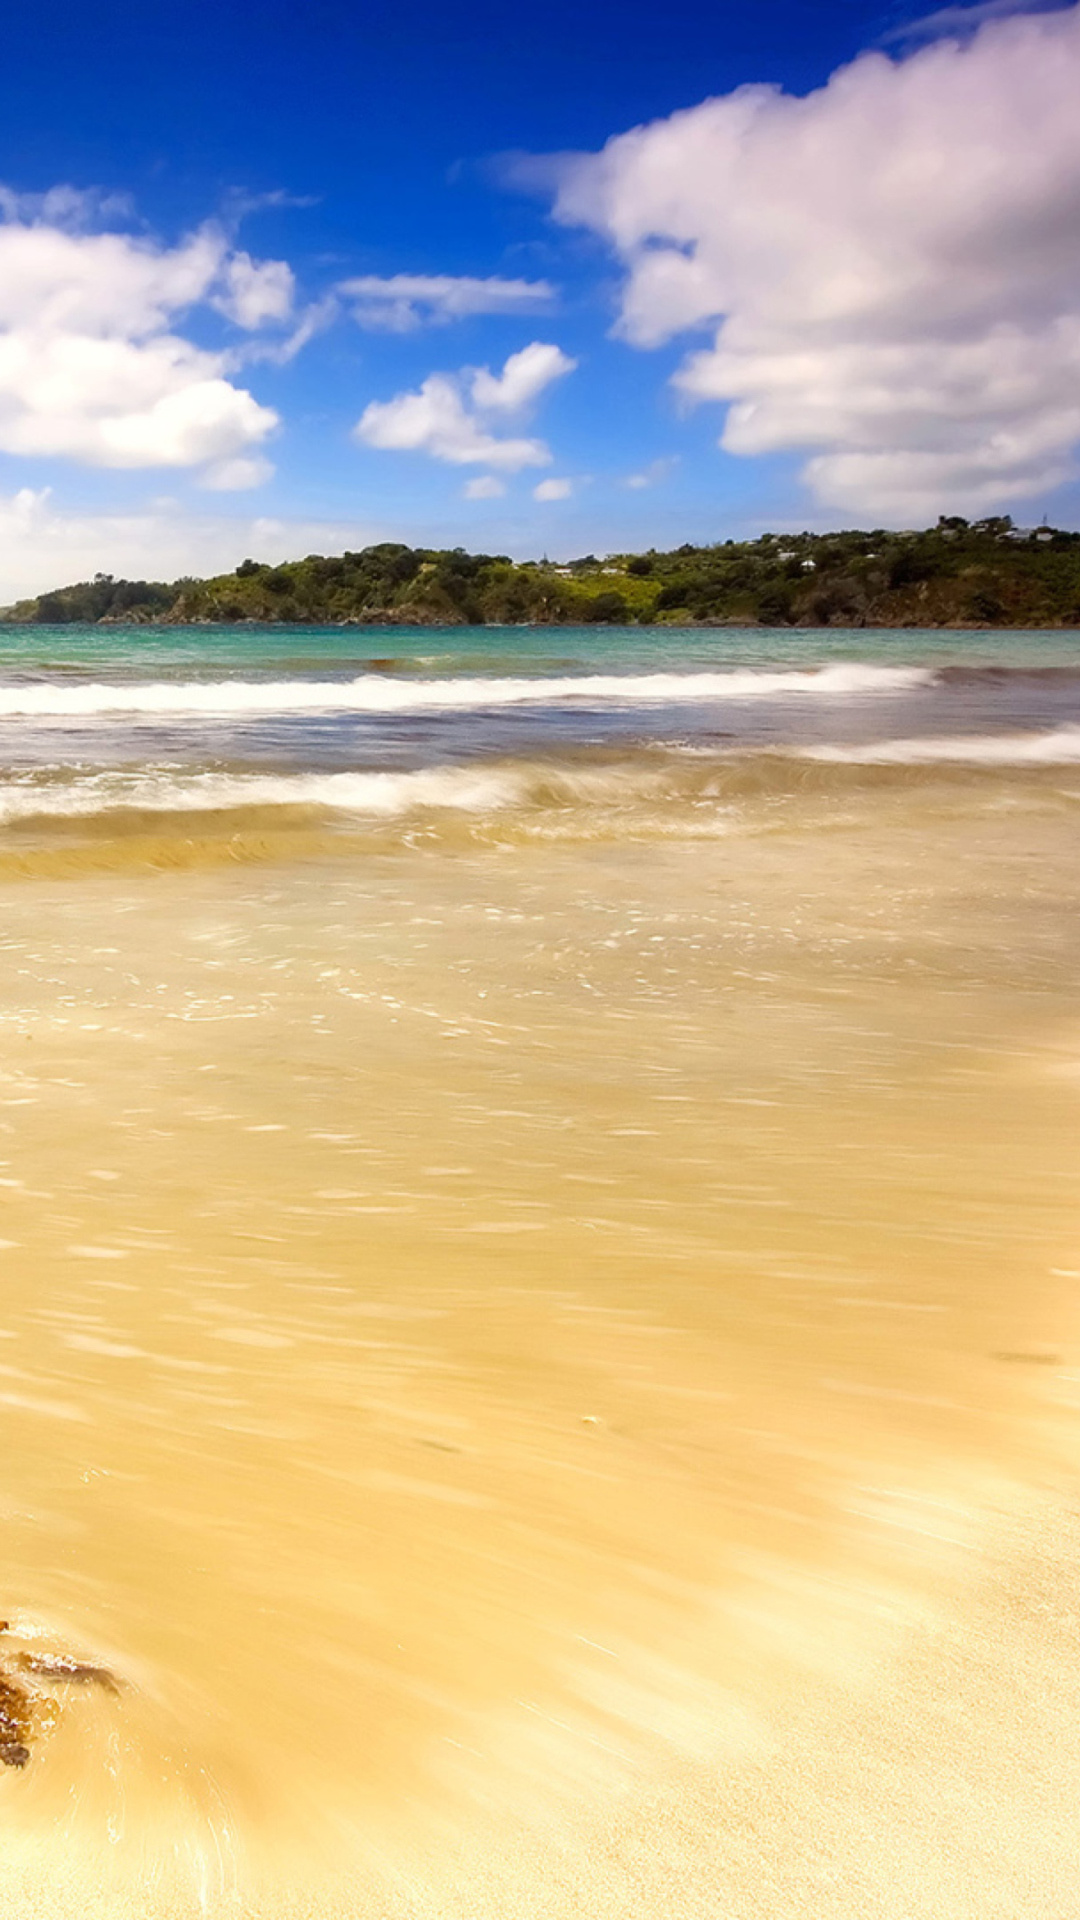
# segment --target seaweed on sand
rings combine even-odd
[[[54,1712],[40,1712],[41,1701],[21,1676],[25,1675],[55,1683],[96,1684],[113,1693],[119,1692],[115,1678],[107,1668],[80,1661],[66,1654],[41,1654],[18,1652],[11,1663],[0,1664],[0,1764],[21,1769],[29,1763],[34,1738],[54,1716]],[[0,1621],[0,1633],[8,1631],[8,1621]]]

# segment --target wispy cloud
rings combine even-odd
[[[485,500],[503,497],[506,492],[505,483],[493,474],[478,476],[468,481],[462,491],[462,497],[467,500]]]
[[[389,530],[373,522],[317,521],[221,513],[193,513],[174,498],[157,499],[138,512],[76,512],[55,501],[48,489],[25,488],[0,499],[0,605],[106,570],[119,577],[169,580],[188,574],[214,574],[233,570],[246,555],[275,564],[305,552],[337,552],[389,537]]]
[[[309,304],[293,316],[293,326],[286,335],[268,339],[251,340],[232,350],[228,356],[230,366],[235,369],[255,363],[287,366],[316,335],[326,330],[340,315],[340,306],[335,296],[331,294]]]
[[[365,329],[402,333],[474,316],[537,312],[552,306],[558,291],[547,281],[443,275],[414,275],[402,273],[390,276],[363,275],[339,283],[337,290],[348,303],[354,320]]]
[[[278,210],[310,210],[321,204],[320,196],[300,194],[281,188],[255,192],[239,187],[233,187],[225,194],[222,212],[223,218],[239,221],[253,213]]]
[[[655,459],[644,468],[625,477],[622,484],[628,489],[635,491],[645,490],[660,484],[668,477],[678,464],[678,456],[669,456]]]
[[[912,45],[941,38],[964,37],[974,33],[984,24],[1024,15],[1064,11],[1074,0],[975,0],[971,5],[953,4],[896,25],[880,36],[880,45]]]
[[[77,188],[69,184],[60,184],[41,192],[23,192],[0,183],[0,220],[30,225],[39,225],[69,232],[82,232],[91,228],[131,222],[134,218],[134,201],[130,194],[96,188]]]

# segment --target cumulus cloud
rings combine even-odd
[[[539,502],[557,502],[571,497],[573,490],[572,479],[552,477],[539,483],[533,490],[533,497]]]
[[[316,522],[253,516],[191,513],[173,499],[163,499],[133,513],[74,513],[56,504],[49,490],[25,488],[10,496],[0,496],[0,606],[73,581],[89,579],[100,570],[120,577],[171,580],[186,574],[202,575],[230,571],[248,554],[273,564],[306,552],[335,553],[390,537],[388,529],[370,523]]]
[[[494,376],[488,368],[477,369],[472,377],[471,391],[474,404],[482,409],[513,413],[533,404],[548,385],[572,372],[578,363],[553,344],[534,342],[507,358],[501,373]]]
[[[675,378],[686,401],[716,401],[728,407],[721,445],[739,455],[806,449],[805,480],[820,502],[854,512],[910,519],[945,510],[984,508],[1038,495],[1071,474],[1080,425],[1080,7],[986,22],[966,42],[938,41],[897,62],[879,53],[864,55],[806,99],[754,85],[614,138],[600,154],[569,157],[561,165],[555,212],[606,235],[628,269],[617,330],[636,346],[654,347],[687,330],[710,330],[713,344],[689,357]]]
[[[506,484],[495,475],[480,475],[468,481],[462,491],[463,498],[470,500],[483,500],[503,497],[506,492]]]
[[[457,465],[482,464],[510,471],[549,464],[553,456],[544,442],[534,438],[500,437],[491,429],[491,419],[520,411],[537,400],[545,387],[572,370],[576,364],[556,346],[535,342],[508,358],[498,375],[486,368],[466,369],[457,374],[433,373],[417,391],[400,394],[388,401],[369,403],[355,429],[355,436],[364,444],[384,450],[423,452],[436,459]]]
[[[549,306],[557,291],[546,281],[442,275],[412,275],[403,273],[390,276],[364,275],[339,283],[338,292],[349,301],[353,318],[364,328],[395,332],[410,331],[424,325],[436,325],[471,316],[531,312]]]
[[[526,466],[547,464],[552,456],[544,443],[536,439],[495,437],[468,407],[452,375],[431,374],[417,392],[403,393],[384,403],[371,402],[365,410],[354,432],[367,445],[384,450],[421,452],[451,464],[490,464],[514,472]]]
[[[23,456],[58,456],[111,468],[207,468],[211,484],[250,484],[270,471],[264,459],[252,456],[278,425],[277,415],[230,379],[234,356],[196,346],[176,329],[181,318],[198,305],[214,307],[247,333],[289,319],[293,297],[292,273],[283,261],[258,262],[232,248],[220,229],[207,225],[172,248],[120,231],[84,231],[80,223],[103,205],[69,189],[56,189],[31,203],[9,193],[0,201],[0,339],[0,451]]]
[[[237,251],[227,259],[221,271],[222,291],[211,302],[219,311],[243,329],[254,331],[269,323],[286,321],[292,313],[295,288],[294,277],[287,263],[280,261],[255,262],[247,252]]]

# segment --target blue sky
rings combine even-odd
[[[577,5],[338,5],[49,4],[8,17],[0,105],[0,601],[88,569],[171,573],[386,538],[558,555],[742,535],[777,525],[910,524],[949,509],[1078,522],[1072,412],[1080,367],[1080,157],[1077,10],[986,5],[880,9],[850,0],[584,9]]]

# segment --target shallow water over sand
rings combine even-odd
[[[0,1671],[19,1676],[33,1717],[26,1765],[0,1765],[0,1869],[16,1920],[307,1920],[659,1920],[868,1920],[1045,1920],[1077,1875],[1080,1689],[1073,1649],[1075,1413],[1080,1384],[1076,1170],[1080,680],[1069,635],[408,634],[28,632],[0,635],[0,1620]]]
[[[22,1913],[432,1914],[715,1914],[720,1856],[749,1863],[724,1892],[728,1913],[847,1912],[835,1890],[762,1896],[795,1857],[747,1783],[801,1715],[813,1722],[795,1771],[834,1766],[812,1708],[839,1686],[867,1712],[926,1623],[958,1613],[999,1515],[1059,1484],[1077,1389],[1075,777],[1011,771],[1000,785],[949,779],[748,802],[723,835],[400,844],[174,873],[131,870],[6,882],[0,955],[0,1444],[4,1551],[1,1602],[19,1645],[63,1648],[110,1665],[121,1692],[53,1687],[63,1711],[23,1772],[0,1772],[5,1842]]]

